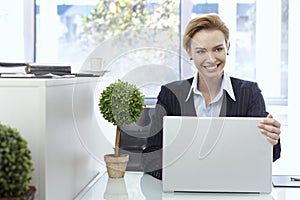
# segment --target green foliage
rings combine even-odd
[[[99,0],[99,2],[96,6],[90,13],[90,14],[82,17],[82,25],[81,36],[82,42],[86,45],[90,44],[95,45],[104,40],[120,34],[122,32],[136,30],[144,28],[163,29],[171,29],[176,32],[179,28],[179,1],[175,0],[163,0],[158,3],[149,4],[147,0]]]
[[[145,22],[146,18],[146,2],[138,0],[129,0],[131,1],[125,0],[118,1],[112,0],[100,0],[96,7],[91,12],[89,16],[83,16],[83,21],[85,25],[84,30],[89,36],[94,35],[94,39],[99,40],[103,38],[108,35],[112,35],[116,34],[121,31],[131,28],[142,26]],[[98,33],[95,36],[94,33]]]
[[[140,91],[137,86],[121,80],[117,80],[116,82],[112,83],[108,86],[106,88],[101,94],[100,100],[98,105],[101,112],[103,116],[107,121],[119,126],[127,125],[136,121],[141,114],[145,106],[143,98],[144,96]]]
[[[30,151],[27,147],[27,140],[23,139],[19,132],[15,129],[5,125],[0,124],[0,197],[14,197],[22,195],[29,189],[29,185],[31,178],[31,174],[33,171],[33,165]]]

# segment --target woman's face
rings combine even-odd
[[[223,33],[219,30],[201,30],[194,35],[191,40],[191,45],[188,51],[189,56],[193,59],[195,65],[199,72],[201,76],[208,78],[214,78],[221,77],[223,73],[223,69],[225,65],[226,61],[226,56],[229,49],[229,42],[226,44],[225,38]]]

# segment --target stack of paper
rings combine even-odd
[[[58,76],[62,76],[71,75],[71,66],[66,65],[50,64],[29,63],[14,63],[0,62],[0,76],[3,77],[32,77],[49,75],[50,74]]]

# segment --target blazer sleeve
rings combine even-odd
[[[268,112],[266,112],[265,103],[263,96],[257,84],[255,83],[256,88],[256,91],[259,91],[255,93],[254,94],[251,99],[249,106],[249,111],[248,111],[250,116],[254,115],[256,113],[260,113],[264,116],[267,116],[268,114]],[[277,144],[273,146],[273,162],[280,158],[281,150],[281,146],[280,139],[279,139]]]
[[[142,161],[143,171],[148,174],[160,180],[162,179],[162,141],[163,117],[167,115],[168,105],[168,99],[171,95],[167,88],[164,86],[162,86],[161,90],[158,96],[156,105],[153,113],[151,117],[151,123],[149,133],[148,135],[146,148],[143,150]]]
[[[239,101],[241,106],[247,106],[246,113],[242,114],[243,115],[250,117],[265,117],[269,114],[267,113],[264,98],[259,87],[257,83],[251,82],[244,82],[244,84],[242,84],[241,88],[237,93],[237,97]],[[273,146],[273,162],[280,158],[281,150],[281,146],[280,139],[279,139],[277,144]]]

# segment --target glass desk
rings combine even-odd
[[[100,175],[83,190],[74,200],[100,200],[104,199],[109,200],[154,200],[187,199],[191,200],[195,199],[200,200],[260,200],[292,200],[300,198],[300,188],[273,188],[272,193],[267,195],[265,194],[247,194],[213,193],[166,193],[162,192],[162,182],[150,176],[141,172],[126,172],[124,179],[112,179],[108,178],[107,173]]]

